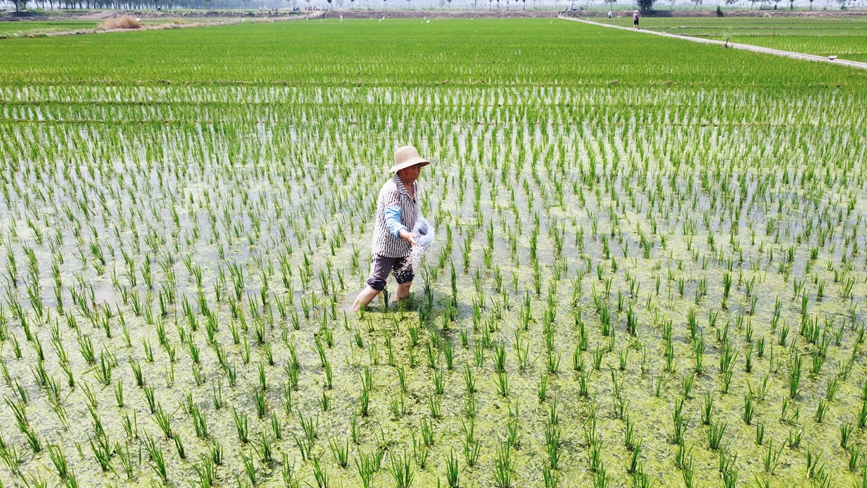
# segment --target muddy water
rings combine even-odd
[[[441,122],[410,119],[402,130],[381,122],[387,114],[347,105],[339,122],[325,107],[301,114],[285,107],[294,128],[265,124],[274,134],[261,149],[249,146],[256,114],[229,107],[222,116],[248,122],[204,145],[214,154],[201,158],[198,129],[191,125],[174,138],[159,128],[143,127],[121,138],[103,127],[107,160],[90,143],[62,151],[83,169],[51,173],[53,196],[39,197],[37,175],[24,169],[5,168],[9,197],[3,201],[3,244],[11,253],[4,272],[19,284],[7,287],[1,355],[10,379],[0,389],[9,402],[20,403],[25,390],[27,422],[45,447],[34,453],[8,405],[0,409],[0,432],[5,443],[21,455],[21,464],[0,466],[5,486],[24,486],[20,476],[60,483],[46,445],[58,445],[83,486],[117,486],[160,482],[143,444],[150,436],[166,456],[169,486],[188,486],[216,441],[224,447],[224,463],[216,468],[218,484],[248,484],[242,454],[252,460],[257,483],[280,484],[284,469],[303,485],[317,486],[314,461],[304,458],[294,436],[304,437],[300,419],[318,419],[318,433],[311,450],[332,486],[362,486],[355,456],[382,451],[383,461],[370,486],[392,486],[391,463],[408,454],[416,487],[446,484],[446,460],[455,452],[461,486],[496,486],[496,465],[507,441],[512,485],[545,486],[545,467],[553,465],[547,433],[555,403],[559,486],[590,486],[604,469],[591,470],[590,419],[594,410],[602,463],[610,486],[629,486],[631,450],[625,444],[627,417],[640,444],[641,469],[654,486],[682,486],[671,412],[683,399],[684,448],[691,453],[696,486],[721,486],[720,450],[710,449],[701,409],[708,394],[713,394],[713,422],[727,425],[721,444],[733,457],[741,485],[761,481],[776,487],[807,484],[807,453],[821,458],[813,477],[843,487],[861,480],[862,460],[849,470],[850,453],[840,446],[840,426],[852,422],[851,451],[863,447],[864,430],[858,427],[865,364],[860,341],[865,275],[862,206],[849,207],[849,193],[861,201],[863,174],[841,162],[811,176],[800,166],[786,183],[775,175],[789,169],[789,155],[819,167],[814,150],[826,137],[820,128],[801,127],[806,146],[790,146],[786,135],[724,126],[714,136],[697,124],[632,129],[625,123],[609,135],[603,115],[578,122],[570,111],[530,98],[530,115],[550,114],[564,122],[535,125],[521,121],[518,107],[500,107],[507,127],[471,120],[446,109],[434,114]],[[385,177],[382,149],[397,137],[411,137],[436,163],[421,179],[426,214],[436,223],[437,240],[425,254],[407,310],[377,302],[360,318],[341,309],[365,283],[375,194]],[[104,473],[88,441],[99,435],[98,423],[115,449],[128,447],[133,456],[130,482],[116,451]],[[162,432],[130,363],[135,361],[183,446],[186,459]],[[837,140],[823,146],[841,161],[863,161],[863,147]],[[727,345],[735,357],[727,393],[719,363]],[[340,467],[329,443],[350,439],[348,466]],[[249,443],[240,442],[232,411],[249,415]],[[799,390],[789,403],[789,380],[797,357],[803,358]],[[820,423],[815,413],[835,377],[839,388]],[[207,418],[208,437],[197,437],[189,401]],[[59,386],[59,403],[38,376],[40,346],[47,377]],[[367,415],[360,408],[365,367],[373,376]],[[256,415],[260,365],[265,374],[265,416]],[[479,448],[472,467],[464,450],[470,423]],[[816,345],[801,333],[804,316],[820,329]],[[753,390],[755,413],[749,425],[743,420],[745,397]],[[759,145],[770,148],[761,167],[746,158]],[[576,372],[572,357],[581,341],[579,317],[587,340]],[[44,309],[40,317],[27,291],[36,282]],[[422,455],[422,424],[430,423],[434,441]],[[289,386],[291,349],[298,358],[297,386]],[[781,450],[772,473],[763,466],[770,447]],[[114,365],[106,385],[100,382],[101,356]],[[823,364],[812,374],[814,353],[827,340]],[[54,263],[59,271],[63,312],[56,306]],[[359,150],[341,142],[350,129],[359,135]],[[271,464],[260,455],[263,434],[273,451]],[[94,393],[96,418],[88,411],[85,384]],[[696,346],[703,336],[702,369],[696,372]],[[670,320],[672,361],[668,368],[666,328]],[[603,309],[609,310],[612,334],[604,335]],[[635,92],[608,93],[624,105]],[[474,88],[453,95],[474,104]],[[466,369],[475,377],[475,393],[467,393]],[[93,345],[95,364],[86,362],[87,337]],[[30,341],[14,304],[19,303],[32,337]],[[48,128],[35,128],[34,141],[49,137]],[[320,343],[330,369],[331,385],[316,343]],[[756,444],[756,426],[765,425],[763,444]],[[689,331],[690,310],[695,312],[696,340]],[[498,372],[497,347],[504,351],[503,373]],[[723,307],[725,275],[733,281]],[[282,439],[273,430],[271,416],[281,425]],[[222,392],[221,409],[215,405],[215,388]],[[26,221],[44,233],[41,243]],[[635,334],[627,331],[631,307]],[[99,194],[113,197],[103,209]],[[32,248],[36,272],[28,269]],[[123,406],[115,395],[122,383]]]

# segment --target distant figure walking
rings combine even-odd
[[[637,10],[635,10],[633,16],[633,23],[635,28],[639,28],[639,11]]]
[[[612,17],[612,11],[609,10],[608,15],[608,19],[611,19]]]

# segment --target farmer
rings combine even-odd
[[[357,311],[368,304],[385,288],[388,275],[393,272],[398,285],[396,295],[396,301],[408,297],[414,275],[412,268],[406,261],[412,246],[418,245],[416,241],[417,235],[411,232],[419,215],[417,179],[422,167],[431,163],[422,157],[413,146],[404,146],[395,151],[394,164],[389,171],[395,175],[385,183],[379,193],[372,244],[372,259],[370,272],[365,289],[360,292],[353,305],[352,310]]]
[[[633,23],[635,28],[639,28],[639,11],[637,10],[635,10],[633,16]]]
[[[612,17],[612,12],[613,11],[609,10],[608,15],[608,19],[611,19]]]

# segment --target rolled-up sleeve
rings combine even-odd
[[[385,219],[387,228],[389,232],[396,237],[400,237],[399,233],[402,230],[406,230],[406,227],[401,223],[402,215],[401,207],[397,205],[393,205],[385,208]]]

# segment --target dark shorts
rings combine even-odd
[[[407,258],[393,258],[374,255],[371,261],[371,270],[367,282],[370,287],[378,291],[384,290],[389,273],[393,273],[396,281],[400,284],[413,281],[414,275],[412,265],[407,260]]]
[[[639,24],[639,20],[634,20],[634,26],[638,26]]]

